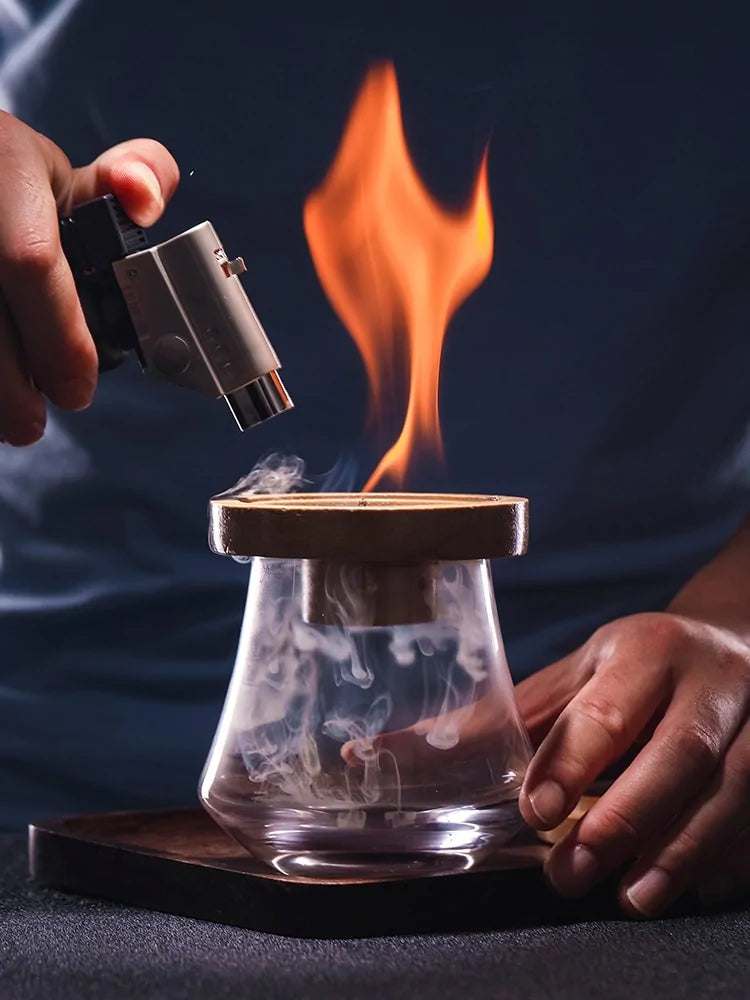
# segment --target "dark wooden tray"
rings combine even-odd
[[[465,873],[398,879],[331,881],[296,880],[277,874],[245,852],[200,809],[83,816],[33,824],[30,828],[30,872],[43,885],[66,891],[99,897],[133,906],[279,934],[302,937],[356,937],[411,933],[451,932],[572,922],[616,914],[612,886],[605,886],[583,903],[563,902],[547,888],[540,868],[547,848],[528,833],[480,867]]]

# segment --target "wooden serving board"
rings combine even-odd
[[[69,892],[104,898],[137,907],[296,937],[345,938],[412,933],[453,932],[571,922],[614,913],[612,887],[606,887],[582,904],[561,901],[547,888],[540,868],[548,848],[529,832],[477,868],[464,873],[370,880],[299,880],[278,874],[245,852],[200,809],[89,815],[33,824],[29,831],[30,872],[43,885]]]

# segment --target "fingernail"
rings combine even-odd
[[[75,411],[86,409],[91,404],[96,385],[96,381],[86,378],[74,378],[56,384],[50,390],[50,397],[57,406],[64,409]]]
[[[586,894],[597,880],[600,869],[598,860],[593,852],[587,846],[578,844],[572,850],[559,854],[553,851],[545,867],[545,874],[555,890],[562,896],[573,898]]]
[[[735,894],[737,890],[735,881],[727,875],[722,875],[706,881],[698,890],[698,895],[699,899],[703,904],[710,905],[718,904],[727,901]]]
[[[152,170],[145,164],[136,161],[128,165],[128,173],[142,183],[157,202],[161,211],[165,206],[163,194],[158,179]]]
[[[651,868],[625,891],[625,895],[632,906],[640,913],[645,916],[654,916],[661,910],[668,900],[671,888],[671,879],[667,872],[659,868]]]
[[[546,780],[535,789],[528,793],[528,800],[533,811],[542,824],[547,827],[553,827],[563,820],[566,800],[566,796],[561,786],[556,781]]]

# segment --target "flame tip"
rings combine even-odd
[[[382,414],[384,389],[394,363],[409,372],[409,395],[403,427],[395,443],[388,449],[365,486],[367,492],[387,478],[403,486],[413,448],[420,445],[442,456],[438,403],[439,372],[444,334],[454,312],[485,278],[492,261],[494,234],[488,179],[488,139],[467,206],[458,211],[446,210],[430,195],[411,158],[404,133],[396,72],[392,60],[380,60],[371,66],[356,97],[338,149],[325,178],[304,203],[303,224],[317,274],[333,308],[350,333],[362,355],[370,387],[372,412]]]

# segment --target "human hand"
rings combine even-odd
[[[0,170],[3,180],[0,192],[0,440],[12,445],[29,445],[42,437],[45,424],[45,398],[61,408],[72,410],[84,409],[91,401],[97,381],[97,356],[60,243],[58,215],[70,212],[75,205],[112,191],[135,222],[145,226],[155,223],[180,180],[177,164],[166,149],[152,139],[136,139],[111,148],[86,167],[74,169],[63,152],[55,144],[7,113],[0,112]]]
[[[689,888],[698,888],[708,901],[750,890],[750,647],[730,629],[666,612],[621,618],[599,630],[581,649],[524,681],[516,688],[519,705],[533,735],[544,736],[526,775],[520,801],[523,817],[534,828],[547,831],[562,821],[595,778],[636,743],[644,741],[640,752],[604,795],[551,851],[544,870],[552,884],[563,896],[581,896],[604,877],[627,864],[620,891],[621,905],[632,915],[657,916]]]

